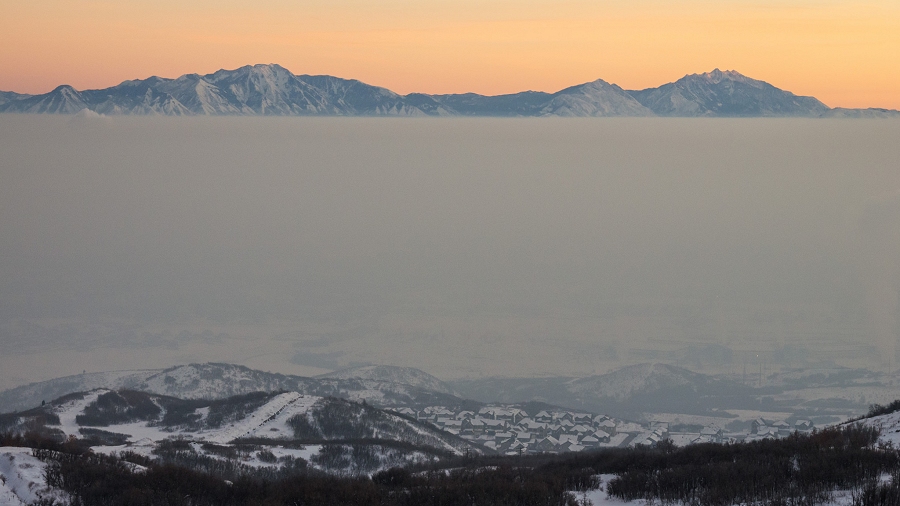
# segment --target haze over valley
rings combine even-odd
[[[852,366],[884,371],[896,369],[898,327],[900,172],[899,122],[888,120],[614,118],[581,119],[172,118],[0,115],[0,340],[0,388],[87,371],[170,367],[178,363],[220,361],[288,374],[313,375],[364,363],[415,367],[441,378],[585,376],[643,362],[666,362],[703,372],[745,376],[798,367]]]

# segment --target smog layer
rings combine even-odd
[[[225,361],[272,371],[309,375],[366,363],[419,367],[441,378],[596,374],[629,364],[662,360],[700,370],[736,373],[825,363],[885,370],[895,367],[900,326],[900,121],[889,120],[607,118],[603,119],[109,118],[2,115],[0,125],[0,388],[86,371],[167,367],[177,363]]]

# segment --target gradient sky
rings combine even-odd
[[[357,79],[402,93],[417,91],[431,93],[473,92],[495,94],[526,90],[556,91],[566,86],[601,78],[630,90],[651,87],[712,68],[733,69],[801,95],[814,95],[829,106],[900,108],[900,3],[895,0],[405,0],[199,0],[188,2],[169,0],[0,0],[0,90],[42,94],[65,82],[79,89],[108,87],[127,79],[209,72],[255,63],[278,63],[299,74],[327,74]]]

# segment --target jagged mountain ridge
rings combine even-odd
[[[355,400],[363,400],[376,405],[391,406],[457,405],[465,401],[443,391],[434,391],[420,385],[403,383],[401,377],[390,381],[361,378],[313,378],[264,372],[233,364],[206,363],[183,365],[161,370],[129,371],[75,375],[22,386],[0,392],[0,412],[10,412],[33,408],[42,402],[76,392],[103,388],[112,390],[127,389],[188,399],[220,399],[253,392],[296,391],[307,395],[332,396]],[[407,374],[408,382],[415,376],[425,376],[420,370],[418,375]]]
[[[634,98],[656,114],[662,116],[694,117],[699,116],[729,116],[733,117],[752,116],[820,116],[830,110],[827,106],[813,97],[802,97],[777,88],[765,82],[749,78],[734,71],[722,71],[716,69],[708,73],[688,75],[673,83],[669,83],[659,87],[630,92]]]
[[[407,104],[401,96],[386,89],[365,84],[358,81],[325,76],[295,75],[279,64],[245,66],[235,70],[221,70],[207,75],[187,74],[172,80],[155,76],[142,80],[129,80],[108,89],[78,91],[69,86],[61,86],[48,93],[18,100],[0,106],[0,112],[49,113],[74,113],[86,107],[101,114],[115,115],[126,114],[139,115],[152,114],[175,115],[367,115],[419,116],[427,114],[421,109]],[[424,103],[422,107],[440,115],[440,108],[433,104]]]
[[[767,83],[744,76],[735,71],[714,71],[702,74],[692,74],[657,88],[629,91],[600,79],[551,93],[529,91],[495,96],[485,96],[472,93],[435,95],[416,93],[404,95],[356,80],[323,75],[296,75],[277,64],[245,66],[234,70],[222,70],[206,75],[188,74],[172,79],[153,76],[142,80],[130,80],[106,89],[79,91],[65,84],[48,93],[33,96],[4,92],[0,95],[0,112],[46,114],[73,114],[85,108],[103,115],[177,115],[382,116],[577,116],[581,117],[612,116],[689,116],[731,117],[774,116],[833,117],[900,117],[900,111],[881,109],[831,109],[815,98],[798,96]]]

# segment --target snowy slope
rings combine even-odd
[[[867,427],[873,427],[879,429],[881,433],[879,441],[886,444],[890,443],[896,448],[900,448],[900,411],[865,419],[858,422]]]
[[[96,401],[99,396],[109,391],[100,389],[87,393],[81,398],[68,401],[58,406],[54,407],[53,411],[59,416],[60,423],[59,427],[66,436],[80,436],[80,427],[76,420],[77,416],[82,414],[85,408]]]
[[[579,117],[618,116],[653,116],[653,112],[648,109],[620,87],[598,79],[599,80],[565,89],[555,94],[551,100],[541,109],[540,114],[544,116],[572,116]]]
[[[155,446],[163,441],[175,438],[225,446],[237,439],[269,440],[274,445],[286,441],[334,441],[366,439],[379,439],[446,451],[456,454],[479,450],[464,440],[370,405],[337,398],[327,398],[293,391],[274,394],[257,393],[220,400],[186,400],[142,392],[99,389],[89,392],[72,394],[47,405],[19,415],[10,430],[21,432],[38,423],[44,424],[48,433],[88,440],[99,451],[107,453],[126,449],[150,456]],[[296,415],[305,415],[311,428],[298,436],[289,422]],[[44,417],[41,413],[56,415]]]
[[[373,381],[407,385],[443,393],[454,395],[453,390],[445,383],[433,376],[415,368],[378,365],[380,366],[362,366],[338,371],[317,376],[322,379],[350,379],[354,378]]]
[[[178,366],[163,370],[129,371],[76,375],[18,387],[0,393],[0,412],[10,412],[28,409],[70,393],[103,388],[111,390],[128,389],[188,399],[220,399],[253,392],[294,391],[309,395],[334,396],[388,406],[454,405],[463,401],[453,395],[449,387],[439,380],[416,369],[379,367],[354,373],[314,378],[270,373],[232,364],[205,363]]]
[[[190,399],[208,398],[212,399],[223,398],[251,392],[305,389],[311,381],[307,378],[269,373],[231,364],[206,363],[179,366],[160,371],[146,378],[136,389],[147,392]]]
[[[650,392],[664,389],[668,390],[674,387],[686,387],[690,389],[699,391],[715,386],[730,387],[730,382],[720,380],[679,367],[658,363],[647,363],[622,368],[607,374],[578,379],[573,381],[569,384],[569,391],[576,393],[590,392],[593,396],[621,400],[633,395],[638,392]]]
[[[48,402],[67,394],[88,391],[100,388],[116,390],[124,388],[134,388],[159,371],[155,370],[133,371],[116,371],[73,375],[25,385],[0,392],[0,412],[8,412],[25,410],[40,405],[42,400]]]
[[[302,399],[302,395],[296,392],[289,392],[277,396],[246,417],[218,430],[198,433],[198,438],[206,441],[223,444],[238,438],[252,437],[264,426],[280,415],[297,412],[286,408]],[[309,403],[301,403],[301,406],[311,406],[318,398],[307,398]],[[290,436],[286,431],[281,431],[281,436]]]
[[[49,500],[54,500],[60,503],[68,504],[68,495],[63,491],[51,488],[47,485],[44,472],[46,464],[33,456],[31,448],[9,447],[0,447],[0,504],[7,506],[24,506],[42,499]]]
[[[264,420],[262,424],[259,425],[247,432],[246,437],[257,438],[280,439],[289,439],[293,437],[293,430],[288,424],[288,420],[295,415],[307,413],[314,405],[323,398],[319,397],[292,393],[292,399],[281,408]]]

